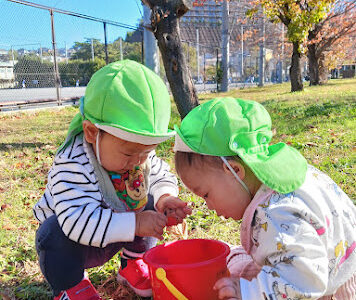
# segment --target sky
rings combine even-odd
[[[29,49],[37,49],[40,47],[52,48],[51,39],[51,26],[50,15],[48,11],[35,8],[15,3],[5,0],[0,0],[0,49],[18,49],[22,48]],[[140,0],[28,0],[31,2],[60,9],[127,24],[132,26],[136,26],[142,17],[143,8]],[[95,38],[104,41],[104,32],[102,23],[94,22],[60,14],[54,12],[54,22],[57,48],[72,47],[75,41],[83,41],[88,38]],[[108,42],[112,42],[119,37],[125,38],[128,29],[121,28],[107,24],[107,32]]]

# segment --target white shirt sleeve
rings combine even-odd
[[[98,188],[98,183],[92,171],[91,172],[79,161],[57,158],[50,175],[50,183],[47,188],[51,194],[55,213],[62,230],[69,239],[81,244],[99,247],[104,247],[110,243],[122,241],[133,241],[135,234],[135,216],[134,212],[120,213],[115,213],[103,203],[101,194]]]
[[[258,264],[263,266],[256,278],[251,281],[240,279],[242,299],[264,300],[269,299],[317,299],[324,295],[328,282],[328,261],[324,234],[327,226],[326,221],[321,214],[316,216],[302,200],[291,193],[287,195],[275,194],[266,205],[260,205],[256,210],[252,232],[253,247],[250,254]]]

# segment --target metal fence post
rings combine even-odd
[[[55,38],[54,19],[53,11],[54,10],[50,9],[51,22],[52,40],[53,53],[54,65],[54,75],[57,98],[57,101],[58,105],[62,105],[60,95],[60,89],[59,91],[60,85],[60,79],[59,75],[58,68],[56,53],[56,42]]]
[[[103,22],[104,29],[104,33],[105,49],[105,59],[107,65],[109,63],[108,52],[107,38],[106,23],[107,22]]]

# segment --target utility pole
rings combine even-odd
[[[244,33],[243,29],[243,25],[241,25],[241,82],[243,82],[244,76],[244,42],[243,38]]]
[[[282,28],[282,46],[281,53],[282,51],[281,56],[281,81],[283,84],[284,80],[284,72],[285,74],[284,69],[284,26],[286,26],[282,23],[281,22]]]
[[[223,74],[222,78],[221,91],[225,92],[228,91],[229,85],[228,81],[229,73],[229,19],[229,2],[228,0],[224,0],[223,2],[222,9],[222,68]]]
[[[93,38],[91,38],[91,49],[92,61],[94,61],[94,51]]]
[[[197,27],[196,32],[196,36],[197,42],[196,47],[197,63],[197,80],[199,83],[200,71],[199,56],[199,30]]]
[[[218,57],[219,53],[219,49],[217,47],[216,52],[216,89],[218,93],[219,89],[218,75],[219,61]]]
[[[108,50],[107,37],[106,22],[103,22],[104,30],[104,35],[105,51],[105,59],[107,65],[109,63],[108,54]]]
[[[52,43],[53,52],[54,66],[54,75],[57,98],[57,101],[58,105],[61,105],[60,90],[60,79],[59,74],[57,61],[56,56],[56,40],[55,35],[54,18],[53,11],[52,9],[48,12],[50,12],[51,22]]]
[[[144,57],[145,65],[152,70],[157,74],[159,74],[160,70],[159,61],[158,49],[156,40],[152,32],[146,28],[146,25],[144,28]],[[144,24],[151,24],[150,15],[151,17],[151,12],[150,8],[145,5],[143,5],[144,13]]]
[[[260,43],[259,62],[259,84],[257,84],[261,87],[264,86],[264,56],[265,48],[264,50],[265,42],[265,24],[264,15],[262,15],[261,24],[261,39]]]
[[[143,29],[140,31],[141,35],[141,63],[143,64],[145,63],[144,59],[145,55],[145,51],[144,38],[144,31]]]
[[[39,49],[40,52],[39,52],[41,63],[43,62],[43,55],[41,43],[39,43],[40,48]]]
[[[120,60],[123,60],[123,51],[122,42],[122,38],[121,37],[119,38],[120,44]]]
[[[203,53],[203,69],[204,67],[203,72],[204,72],[203,74],[203,78],[204,90],[205,92],[206,77],[206,63],[205,50]]]
[[[68,60],[67,49],[67,45],[65,41],[65,54],[66,64],[68,64]],[[41,54],[41,63],[42,61],[42,53]],[[42,52],[42,50],[40,51]]]
[[[15,64],[14,63],[14,50],[12,45],[11,48],[12,58],[13,68]]]

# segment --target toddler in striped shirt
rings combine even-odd
[[[153,72],[141,64],[128,60],[108,64],[95,73],[87,86],[85,96],[80,99],[80,111],[71,122],[67,138],[56,154],[53,165],[48,176],[48,182],[43,196],[34,207],[34,214],[40,223],[36,236],[36,247],[42,272],[53,290],[55,299],[81,300],[86,299],[101,299],[89,280],[84,275],[84,269],[102,265],[122,249],[121,265],[118,275],[118,281],[127,283],[139,296],[147,297],[152,294],[147,265],[142,260],[143,253],[156,244],[157,239],[162,238],[163,229],[167,224],[167,216],[163,213],[168,209],[178,225],[192,211],[178,196],[177,179],[169,171],[168,164],[159,159],[154,152],[157,145],[173,136],[175,132],[168,129],[171,103],[167,89],[161,79]]]

